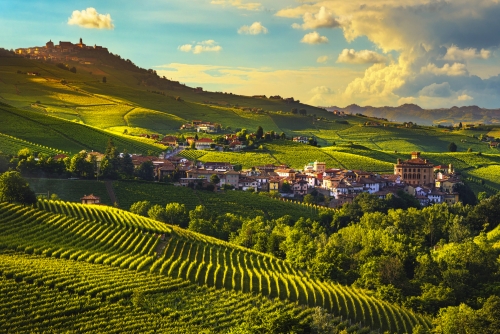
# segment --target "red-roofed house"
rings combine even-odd
[[[92,194],[88,195],[83,195],[85,196],[81,198],[82,204],[100,204],[100,197],[96,196]]]

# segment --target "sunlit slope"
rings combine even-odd
[[[127,149],[130,153],[145,153],[149,150],[156,151],[161,151],[163,147],[147,139],[108,132],[96,128],[50,116],[37,112],[27,110],[23,110],[0,103],[0,118],[3,120],[0,123],[0,133],[8,135],[57,150],[75,153],[81,150],[94,150],[103,152],[109,139],[112,138],[119,150]]]
[[[320,282],[310,278],[307,272],[296,269],[288,263],[260,253],[226,243],[219,240],[166,225],[113,208],[45,201],[38,204],[43,210],[28,208],[4,203],[0,205],[0,226],[3,232],[0,236],[1,249],[8,249],[55,258],[61,258],[134,270],[173,278],[182,278],[201,285],[230,291],[251,292],[261,295],[283,299],[309,306],[322,306],[333,313],[374,328],[388,329],[392,332],[410,332],[417,323],[428,327],[428,322],[425,318],[367,295],[363,291],[331,283]]]

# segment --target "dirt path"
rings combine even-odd
[[[112,181],[105,181],[105,184],[108,195],[110,198],[113,204],[119,207],[118,200],[118,199],[114,191]]]

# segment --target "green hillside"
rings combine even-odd
[[[471,130],[457,131],[433,127],[406,128],[386,121],[353,115],[339,117],[323,109],[284,100],[265,98],[256,98],[225,93],[203,92],[157,76],[152,70],[141,69],[115,55],[83,52],[80,56],[96,57],[95,63],[87,65],[67,60],[67,66],[77,68],[76,74],[63,69],[50,62],[30,60],[18,57],[0,57],[0,101],[17,108],[9,108],[10,112],[22,110],[28,119],[36,119],[35,114],[52,116],[73,122],[92,126],[92,130],[100,129],[115,132],[116,136],[126,130],[130,134],[152,133],[167,134],[177,134],[182,124],[197,119],[219,123],[229,131],[244,128],[254,132],[261,125],[265,131],[285,132],[289,137],[300,135],[316,138],[320,146],[327,146],[354,143],[376,150],[410,152],[416,150],[426,152],[445,152],[450,142],[456,142],[459,151],[467,151],[470,147],[474,152],[499,153],[496,149],[491,150],[486,143],[471,137],[476,132]],[[45,146],[74,151],[82,147],[100,147],[89,138],[75,137],[66,138],[67,143],[54,146],[51,132],[39,134],[26,132],[23,127],[19,126],[20,133],[11,128],[0,128],[0,132]],[[292,109],[305,111],[307,116],[291,113]],[[39,72],[39,76],[26,76],[29,71]],[[121,136],[122,141],[138,139],[129,136],[125,139]],[[367,121],[377,125],[364,126]],[[106,83],[101,82],[106,76]]]
[[[55,326],[59,328],[75,328],[85,323],[83,310],[110,315],[113,320],[125,316],[125,325],[140,329],[145,320],[157,322],[170,319],[179,321],[160,325],[179,330],[207,326],[214,330],[223,331],[238,322],[237,314],[257,305],[271,310],[277,307],[285,308],[305,319],[312,313],[306,309],[301,311],[288,304],[276,304],[276,299],[286,300],[310,307],[321,306],[336,315],[374,329],[380,328],[392,332],[410,332],[415,325],[430,326],[427,319],[370,296],[365,291],[312,279],[307,272],[296,269],[287,262],[215,239],[160,223],[113,208],[46,201],[41,201],[36,209],[4,203],[0,204],[0,225],[3,232],[0,238],[2,288],[26,304],[30,302],[14,291],[27,291],[36,293],[45,309],[44,321],[28,322],[25,315],[16,313],[8,325],[33,330]],[[230,297],[224,300],[225,307],[210,308],[211,302],[223,297],[225,293]],[[173,296],[183,296],[180,307],[172,307]],[[105,329],[109,325],[99,321],[88,325],[97,326],[92,330]],[[189,305],[195,305],[200,298],[207,299],[188,313]],[[139,307],[140,311],[130,315],[132,307]],[[60,313],[63,306],[68,305],[66,313]],[[190,317],[190,321],[182,322],[185,315]],[[69,317],[71,321],[61,321],[61,317]],[[165,235],[165,241],[158,237],[158,233]],[[223,314],[223,318],[218,317],[219,309]],[[42,312],[32,308],[34,314]],[[262,299],[258,296],[266,296],[271,299]],[[197,289],[191,283],[203,287]]]

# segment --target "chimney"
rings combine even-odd
[[[401,164],[401,159],[399,158],[398,157],[397,162],[398,165]]]

